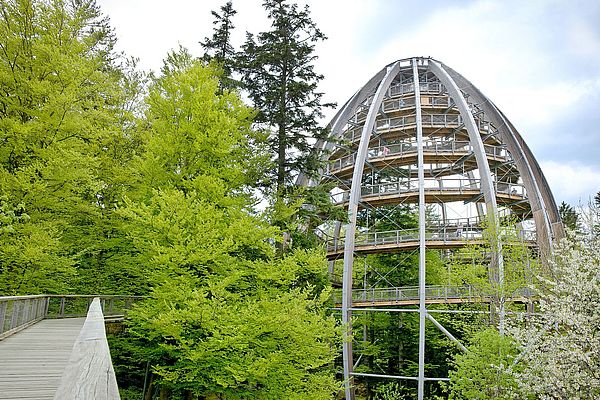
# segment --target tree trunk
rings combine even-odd
[[[154,387],[155,374],[150,374],[150,378],[149,381],[147,389],[146,387],[146,391],[144,394],[144,400],[152,400],[152,394]]]
[[[171,393],[170,389],[165,387],[162,387],[161,386],[159,399],[162,400],[169,400],[170,398]]]

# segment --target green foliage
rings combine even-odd
[[[214,26],[212,38],[206,38],[201,44],[205,52],[203,59],[206,61],[214,61],[221,67],[223,71],[220,82],[221,88],[234,88],[240,84],[231,78],[232,73],[235,68],[236,58],[236,53],[231,43],[231,34],[234,28],[232,20],[233,16],[238,12],[233,9],[232,1],[227,1],[220,9],[221,13],[214,11],[211,12],[214,18],[213,24]]]
[[[127,155],[126,147],[131,140],[123,137],[123,130],[131,115],[125,106],[132,98],[134,85],[122,85],[127,79],[112,52],[114,38],[108,23],[92,0],[72,2],[29,0],[2,1],[2,16],[0,20],[0,91],[0,194],[12,208],[18,208],[30,218],[18,222],[2,239],[3,256],[0,260],[0,281],[11,282],[0,289],[5,293],[36,293],[42,291],[67,291],[77,284],[74,267],[86,269],[87,261],[108,234],[101,226],[111,212],[111,207],[119,191],[119,168]]]
[[[30,218],[25,212],[23,204],[12,206],[5,197],[0,197],[0,261],[0,293],[7,295],[53,293],[61,292],[68,288],[67,284],[72,278],[75,272],[69,260],[60,255],[60,243],[54,226],[48,222],[33,224],[29,222]]]
[[[249,33],[239,58],[239,67],[243,76],[244,87],[258,112],[256,122],[266,127],[271,133],[269,144],[275,164],[275,169],[269,171],[279,200],[286,194],[286,188],[291,185],[297,172],[302,171],[309,174],[316,172],[320,165],[316,154],[310,151],[312,147],[309,138],[322,138],[326,132],[317,123],[322,116],[322,108],[332,106],[321,102],[322,93],[317,92],[317,85],[323,77],[315,72],[313,63],[316,58],[314,54],[315,44],[326,38],[310,18],[308,6],[301,9],[285,0],[266,0],[263,4],[268,13],[268,17],[271,22],[271,31],[258,33],[256,39]]]
[[[499,232],[493,233],[490,228],[486,228],[483,235],[486,244],[472,244],[460,249],[452,255],[451,261],[447,263],[447,268],[441,279],[452,286],[459,286],[472,285],[475,290],[484,295],[499,296],[502,291],[506,297],[519,296],[520,290],[530,286],[534,276],[542,271],[538,258],[532,252],[532,248],[523,240],[522,235],[515,227],[514,222],[509,222],[499,228]],[[502,244],[502,251],[504,275],[504,282],[500,285],[491,266],[493,259],[493,247],[490,243],[499,238]]]
[[[559,206],[558,210],[562,221],[565,226],[566,227],[574,231],[578,229],[578,217],[577,213],[574,208],[574,207],[568,204],[563,201]]]
[[[145,266],[146,284],[152,288],[151,297],[131,313],[130,331],[135,337],[137,360],[151,362],[155,385],[174,396],[191,394],[201,396],[219,395],[230,399],[328,398],[337,388],[331,369],[337,332],[334,320],[325,315],[329,296],[324,255],[317,252],[297,251],[276,260],[272,238],[279,234],[265,219],[251,212],[253,179],[265,157],[252,146],[260,140],[250,128],[253,111],[244,105],[236,95],[228,92],[219,93],[216,71],[180,52],[171,56],[163,70],[165,74],[154,82],[149,94],[147,116],[149,127],[145,150],[135,161],[136,187],[119,213],[127,220],[128,231],[137,252],[138,263]]]
[[[133,165],[146,188],[156,188],[173,187],[186,193],[197,191],[199,195],[214,201],[224,201],[223,206],[233,200],[255,183],[265,166],[267,156],[251,147],[253,143],[261,140],[261,135],[249,129],[255,112],[248,107],[233,93],[224,93],[215,97],[215,91],[218,86],[218,79],[215,69],[204,67],[184,50],[177,53],[171,53],[163,69],[164,75],[154,82],[147,100],[148,106],[147,117],[150,127],[144,154]]]
[[[401,385],[396,382],[393,382],[382,385],[376,389],[376,393],[375,400],[403,400],[407,398],[403,393]]]
[[[459,354],[454,357],[454,369],[450,373],[450,381],[449,385],[450,399],[458,399],[462,400],[475,399],[523,399],[534,398],[520,391],[514,373],[515,369],[512,364],[519,352],[519,348],[516,342],[509,336],[501,336],[495,329],[489,328],[474,335],[468,348],[469,352],[465,354]]]
[[[132,332],[141,339],[147,360],[151,360],[154,372],[162,377],[161,384],[175,391],[187,391],[199,395],[219,394],[226,398],[236,399],[329,398],[337,388],[329,366],[335,355],[336,326],[333,318],[322,318],[328,291],[314,298],[312,288],[291,288],[275,290],[271,287],[273,280],[279,285],[291,279],[280,275],[291,275],[280,265],[266,266],[267,286],[259,277],[241,276],[237,279],[229,277],[214,277],[201,286],[195,286],[188,280],[179,280],[165,284],[153,292],[152,298],[132,313]],[[295,261],[287,260],[286,266]]]

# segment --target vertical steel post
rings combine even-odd
[[[13,329],[18,326],[18,321],[20,309],[20,304],[22,303],[18,300],[13,300],[12,303],[13,307],[12,309],[10,329]]]
[[[421,109],[420,86],[418,71],[417,59],[413,58],[412,63],[414,92],[416,113],[418,171],[419,189],[419,333],[418,398],[420,400],[424,400],[424,386],[425,378],[424,374],[425,364],[425,321],[426,317],[425,292],[425,279],[426,275],[425,270],[425,221],[425,196],[423,138]]]
[[[60,318],[64,318],[65,306],[65,297],[61,297],[60,300],[59,317]]]
[[[8,300],[4,300],[6,301],[0,301],[0,334],[4,333],[5,320],[6,312],[8,304]]]

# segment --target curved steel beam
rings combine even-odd
[[[370,139],[375,123],[377,114],[385,94],[393,79],[400,70],[400,62],[398,61],[388,68],[385,76],[379,85],[369,109],[361,134],[360,144],[357,153],[351,186],[348,208],[348,223],[346,228],[344,250],[344,263],[342,289],[342,322],[344,326],[343,351],[344,384],[345,388],[346,400],[354,400],[354,394],[352,383],[353,360],[352,353],[352,331],[351,320],[352,294],[352,274],[358,205],[361,195],[362,176]]]
[[[508,150],[512,155],[527,191],[531,208],[536,225],[540,246],[550,248],[553,238],[559,239],[565,235],[560,222],[560,217],[553,197],[543,174],[527,145],[512,124],[496,106],[478,89],[460,74],[452,69],[444,65],[444,67],[455,81],[468,92],[481,107],[489,120],[499,131],[501,141],[507,145]]]
[[[499,300],[499,329],[501,334],[503,334],[504,328],[504,295],[503,291],[504,281],[504,270],[502,248],[499,232],[499,220],[496,200],[494,186],[490,169],[480,133],[477,125],[466,101],[456,83],[445,69],[437,61],[430,59],[429,64],[430,71],[444,84],[449,95],[454,101],[462,117],[469,136],[469,140],[473,148],[477,164],[480,174],[481,189],[483,193],[486,205],[487,217],[491,232],[492,260],[491,271],[493,280],[498,283],[500,291]]]
[[[424,170],[423,137],[422,120],[420,86],[418,71],[417,59],[412,59],[413,82],[415,99],[416,121],[417,151],[417,161],[419,188],[419,213],[418,215],[419,227],[419,331],[418,370],[418,400],[424,400],[425,367],[425,323],[427,314],[425,300],[426,261],[425,218],[425,187]]]
[[[387,67],[385,67],[374,76],[346,102],[333,118],[327,128],[331,131],[328,139],[319,139],[315,144],[314,151],[318,152],[320,157],[324,162],[327,157],[327,152],[335,147],[335,142],[330,139],[337,139],[341,134],[343,128],[349,119],[355,112],[357,107],[367,99],[370,94],[374,91],[378,84],[385,75]],[[303,185],[312,186],[313,184],[305,173],[300,172],[296,182],[297,185]]]

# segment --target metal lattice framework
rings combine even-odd
[[[387,376],[372,374],[358,374],[353,371],[352,334],[352,311],[361,307],[391,311],[381,306],[410,305],[419,307],[408,311],[419,313],[419,376],[393,377],[417,380],[418,398],[423,399],[425,381],[445,378],[425,377],[425,321],[429,320],[463,349],[462,345],[431,315],[429,304],[490,301],[490,296],[473,292],[471,287],[432,287],[426,285],[426,249],[453,249],[484,240],[484,225],[493,231],[498,229],[501,216],[511,216],[521,237],[537,247],[542,256],[548,252],[553,241],[564,235],[558,211],[551,192],[538,164],[519,133],[498,108],[465,78],[439,61],[429,58],[413,58],[399,60],[383,68],[344,104],[330,124],[330,139],[315,144],[328,162],[320,180],[335,183],[332,198],[348,210],[348,222],[334,224],[325,240],[333,271],[333,260],[343,260],[341,305],[342,321],[348,327],[343,346],[343,364],[346,399],[353,399],[353,376]],[[367,253],[419,252],[419,285],[411,288],[357,288],[353,283],[353,266],[355,259]],[[368,223],[356,221],[361,210],[389,209],[399,205],[412,207],[418,214],[418,228],[378,231]],[[490,276],[502,287],[504,278],[501,235],[491,235]],[[503,329],[504,301],[499,301],[499,327]],[[428,219],[427,208],[440,217]],[[300,182],[308,184],[302,176]]]

